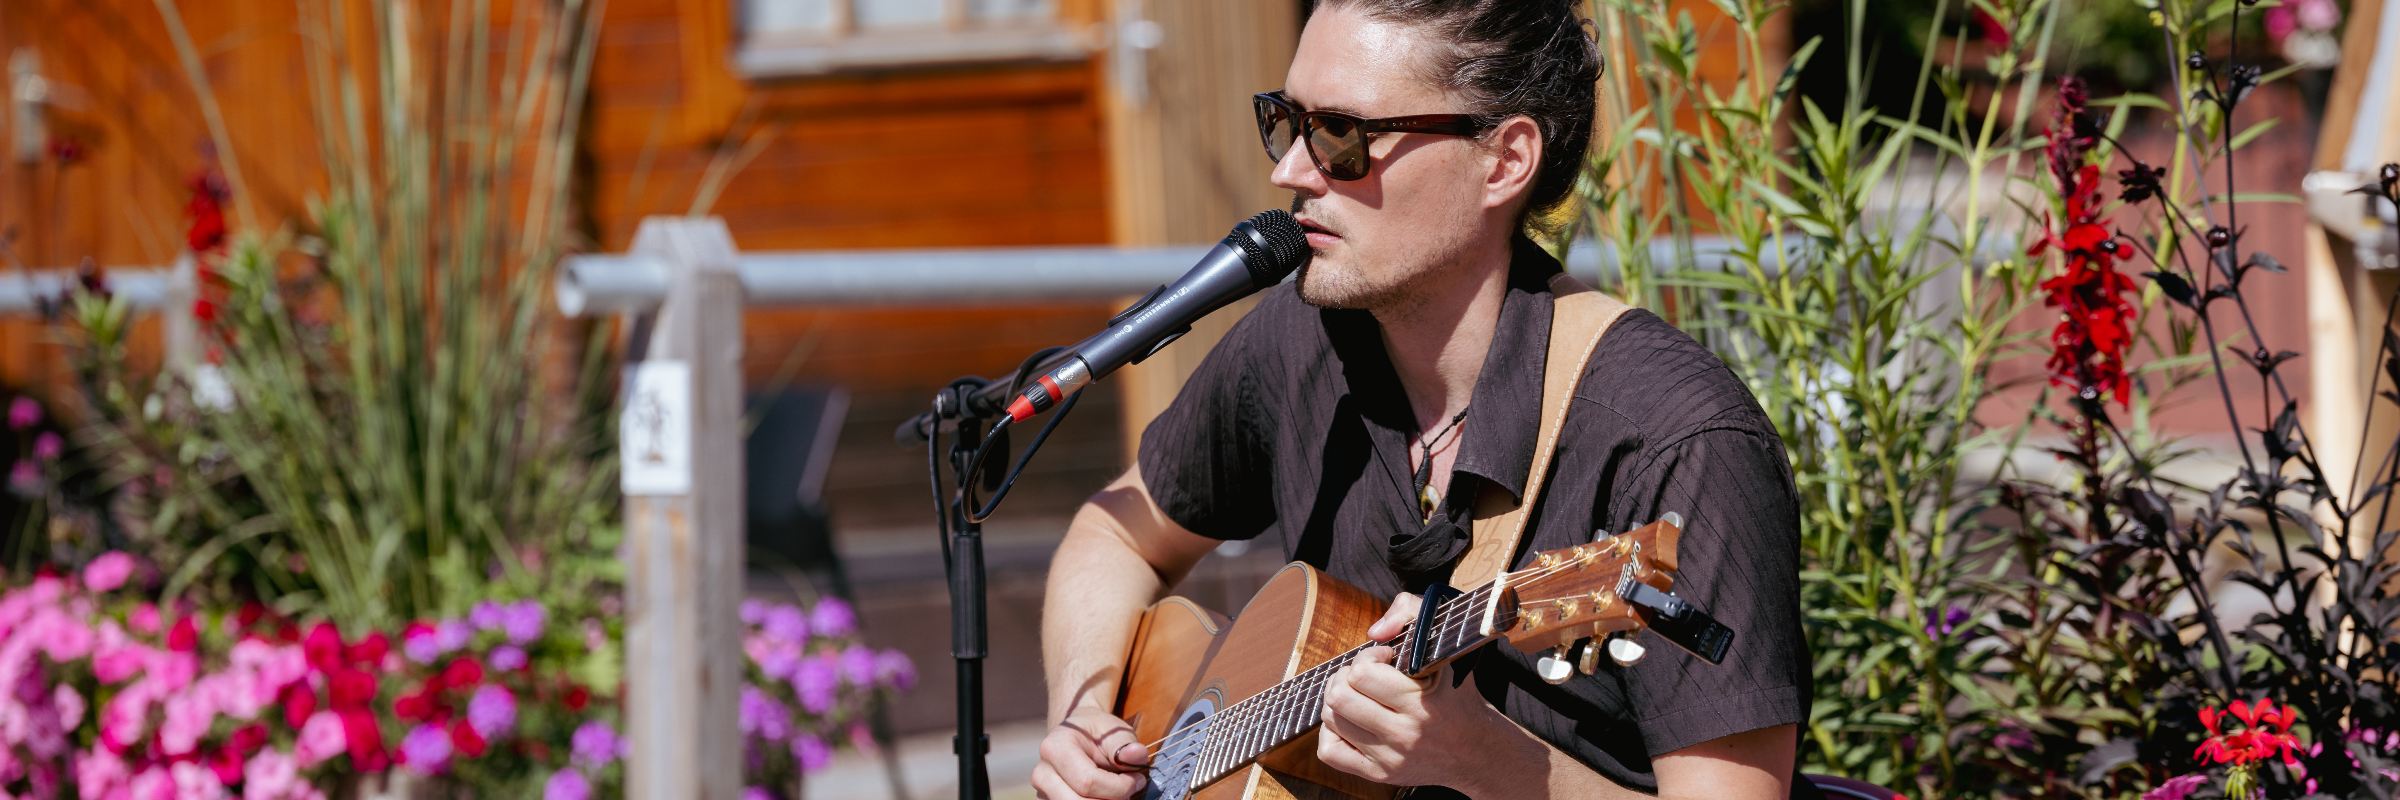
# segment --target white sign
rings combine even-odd
[[[626,495],[684,495],[691,491],[693,427],[691,373],[688,363],[681,361],[644,361],[635,366],[620,421],[621,488]]]

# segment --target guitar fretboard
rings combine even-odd
[[[1251,698],[1234,703],[1196,727],[1176,735],[1194,734],[1203,738],[1202,749],[1194,763],[1192,787],[1204,786],[1246,765],[1262,755],[1310,731],[1322,722],[1323,692],[1331,677],[1377,643],[1368,641],[1312,667]],[[1441,662],[1485,641],[1482,621],[1497,582],[1448,600],[1436,613],[1427,663]],[[1403,665],[1412,645],[1413,627],[1383,645],[1395,648]],[[1509,619],[1494,620],[1493,631],[1504,630]]]

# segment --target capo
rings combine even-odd
[[[1445,602],[1464,595],[1461,591],[1445,584],[1435,584],[1425,588],[1419,613],[1412,626],[1411,636],[1402,671],[1413,677],[1422,677],[1433,655],[1435,638],[1439,635],[1434,624]]]

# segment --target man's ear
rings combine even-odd
[[[1485,190],[1485,204],[1487,208],[1500,208],[1515,204],[1521,205],[1529,196],[1543,156],[1544,146],[1539,125],[1528,116],[1519,115],[1505,119],[1485,135],[1492,157],[1492,168],[1487,175]]]

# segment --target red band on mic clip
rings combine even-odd
[[[1052,376],[1044,375],[1039,378],[1034,386],[1030,387],[1008,407],[1008,413],[1013,421],[1022,422],[1040,413],[1047,411],[1063,398],[1063,393]]]

